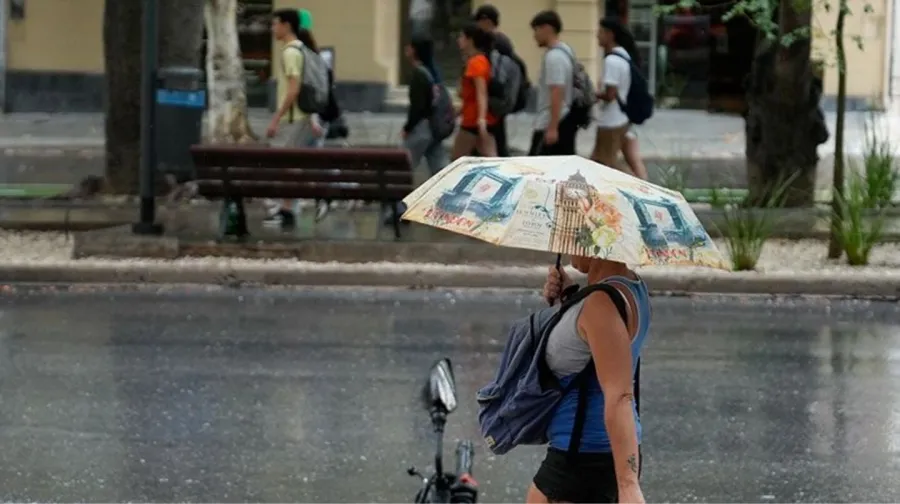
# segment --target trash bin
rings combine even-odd
[[[201,142],[203,115],[207,104],[203,70],[191,67],[164,67],[158,70],[158,85],[156,94],[155,134],[157,153],[157,173],[174,175],[179,183],[195,179],[195,172],[189,150],[191,146]]]

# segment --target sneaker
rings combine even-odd
[[[263,220],[263,225],[270,226],[279,226],[283,228],[293,228],[295,225],[295,217],[293,213],[287,210],[280,208],[278,208]]]

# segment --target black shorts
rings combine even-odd
[[[534,485],[552,502],[591,503],[611,503],[618,502],[618,489],[612,453],[580,453],[570,460],[566,451],[549,448],[546,456],[533,480]]]
[[[476,136],[480,135],[480,128],[477,126],[460,126],[460,129],[469,133]],[[500,128],[498,124],[488,125],[486,129],[489,134],[493,136],[496,136]]]

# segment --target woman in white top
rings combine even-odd
[[[616,19],[605,18],[599,22],[598,43],[604,50],[603,86],[597,95],[600,105],[595,144],[591,159],[607,166],[615,167],[619,152],[623,152],[636,176],[647,180],[647,171],[637,154],[637,140],[633,133],[629,133],[631,125],[620,104],[626,102],[631,83],[631,62],[637,63],[638,54],[633,37],[627,29]]]

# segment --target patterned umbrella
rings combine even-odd
[[[578,156],[554,156],[547,157],[487,158],[463,157],[448,166],[406,197],[404,219],[479,239],[496,245],[599,258],[626,263],[631,266],[652,265],[679,265],[729,269],[725,260],[682,195]]]

